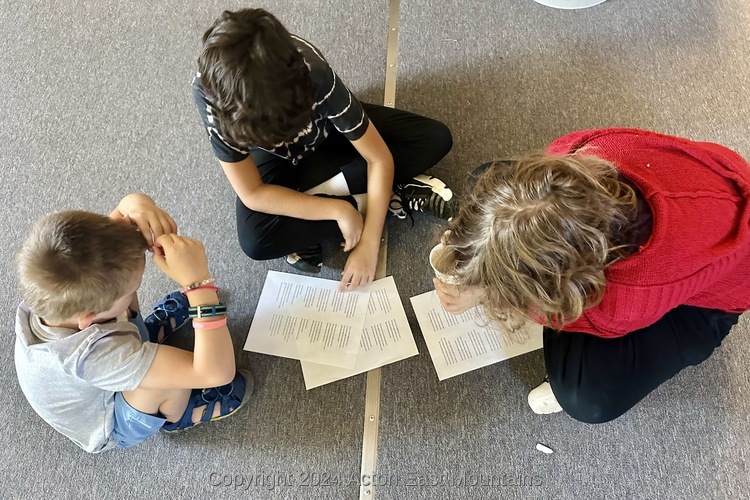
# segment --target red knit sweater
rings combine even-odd
[[[548,147],[547,152],[567,154],[586,146],[585,154],[594,155],[611,161],[621,173],[638,187],[653,213],[652,237],[635,253],[605,270],[607,283],[601,303],[585,311],[581,318],[564,326],[564,330],[590,333],[602,337],[618,337],[654,323],[672,309],[681,304],[741,313],[750,307],[750,167],[744,159],[732,151],[717,144],[693,141],[636,129],[603,129],[576,132],[557,139]]]

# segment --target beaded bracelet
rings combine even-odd
[[[214,285],[216,279],[212,278],[208,278],[200,282],[197,282],[189,285],[183,288],[183,293],[196,288],[203,286],[210,285]]]
[[[194,329],[215,329],[223,327],[227,325],[227,317],[223,316],[222,318],[217,320],[204,322],[202,321],[193,321],[192,323]]]
[[[201,305],[188,308],[188,314],[190,318],[202,318],[213,317],[217,316],[226,315],[227,309],[225,304],[220,303],[213,305]]]
[[[212,285],[202,285],[194,287],[183,290],[182,294],[186,295],[190,292],[197,290],[206,289],[211,289],[218,293],[219,289],[219,287]]]

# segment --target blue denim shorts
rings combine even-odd
[[[120,392],[115,394],[114,427],[110,437],[116,441],[116,448],[126,448],[142,442],[152,435],[159,431],[166,421],[165,418],[140,412],[129,405]]]
[[[165,418],[143,413],[133,408],[124,398],[118,391],[115,395],[114,428],[111,436],[117,443],[116,448],[126,448],[142,442],[155,433],[162,427],[166,420]],[[129,319],[129,321],[137,326],[143,341],[148,341],[148,331],[139,312],[135,317]]]

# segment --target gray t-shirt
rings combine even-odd
[[[136,389],[152,364],[158,345],[141,340],[137,327],[123,317],[107,324],[96,324],[80,331],[64,328],[46,326],[24,303],[17,308],[16,326],[15,364],[20,386],[33,409],[49,424],[88,452],[95,453],[114,447],[116,443],[110,438],[114,423],[114,394],[118,392]]]

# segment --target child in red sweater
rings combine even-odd
[[[687,366],[701,363],[717,348],[743,311],[750,309],[750,170],[745,159],[723,147],[634,129],[605,129],[576,132],[554,141],[544,154],[532,155],[515,162],[487,164],[480,167],[475,185],[444,238],[452,252],[445,252],[441,267],[450,271],[462,285],[450,286],[435,280],[436,289],[445,309],[456,314],[481,303],[490,317],[521,321],[530,319],[544,324],[544,353],[548,379],[529,395],[529,403],[538,414],[563,410],[581,422],[604,423],[623,414],[654,389]]]

